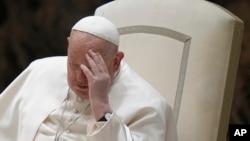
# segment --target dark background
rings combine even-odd
[[[35,59],[52,56],[66,55],[67,41],[66,39],[70,32],[72,25],[78,20],[83,17],[94,14],[94,10],[99,6],[112,0],[0,0],[0,92],[2,92],[7,86],[21,71],[27,67],[29,63]],[[249,85],[250,79],[250,33],[249,29],[250,23],[250,2],[247,0],[209,0],[224,7],[236,15],[244,21],[245,25],[245,30],[237,78],[231,115],[230,120],[230,124],[250,124],[250,89]]]

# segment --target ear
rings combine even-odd
[[[124,53],[120,51],[119,50],[116,54],[116,55],[114,59],[113,69],[113,73],[117,71],[119,69],[121,61],[124,57]]]

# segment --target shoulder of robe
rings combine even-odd
[[[67,58],[66,56],[56,56],[54,57],[49,57],[38,59],[35,60],[31,62],[29,67],[38,67],[42,65],[45,66],[49,66],[54,65],[58,66],[66,64]]]
[[[37,80],[40,80],[40,84],[43,81],[49,84],[50,83],[54,83],[58,81],[59,80],[63,81],[63,82],[67,80],[64,80],[67,75],[67,57],[65,56],[59,56],[57,57],[49,57],[35,60],[28,66],[24,72],[29,72],[28,77],[30,78],[28,82],[33,82],[31,81],[37,82]]]
[[[30,64],[22,73],[18,75],[18,77],[13,80],[9,86],[1,93],[1,95],[3,94],[7,96],[7,97],[19,95],[25,95],[29,92],[32,93],[35,91],[40,91],[44,92],[46,90],[52,90],[52,88],[56,89],[66,87],[67,89],[67,57],[59,56],[61,57],[51,57],[40,59],[35,60],[32,62]],[[52,86],[54,87],[49,87]]]
[[[131,103],[131,104],[134,102],[136,106],[141,105],[142,107],[144,106],[146,107],[151,106],[156,108],[163,107],[169,108],[170,106],[167,99],[147,81],[137,73],[124,61],[123,61],[121,65],[120,75],[118,77],[117,81],[115,81],[119,83],[115,84],[114,85],[113,90],[114,88],[113,93],[119,92],[119,95],[115,94],[112,94],[112,98],[113,96],[116,100],[118,99],[122,99],[122,97],[126,97],[125,99]]]
[[[65,56],[58,56],[54,57],[49,57],[35,60],[29,65],[27,69],[42,71],[53,71],[53,70],[57,71],[61,71],[66,69],[67,67],[67,57]]]

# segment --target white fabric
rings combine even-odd
[[[55,139],[55,137],[56,133],[60,134],[60,140],[75,141],[86,140],[86,135],[88,128],[88,123],[93,123],[94,119],[92,118],[89,104],[89,100],[82,100],[82,99],[78,97],[71,91],[70,90],[68,100],[65,100],[62,105],[55,110],[50,113],[49,115],[43,122],[38,130],[37,134],[35,137],[35,141],[49,141]]]
[[[110,99],[110,103],[114,112],[110,120],[106,122],[94,122],[86,135],[86,141],[131,141],[132,138],[135,141],[177,141],[176,126],[173,117],[171,108],[161,95],[147,83],[131,70],[125,62],[123,62],[120,71],[111,87],[109,94]],[[0,118],[0,140],[7,141],[29,141],[33,140],[40,126],[50,113],[61,106],[67,95],[68,88],[67,81],[67,70],[66,65],[67,57],[53,57],[51,58],[43,59],[33,62],[0,96]]]
[[[115,26],[115,25],[105,18],[100,16],[90,16],[83,18],[78,21],[72,28],[72,29],[89,33],[103,39],[108,41],[116,45],[119,45],[119,34],[117,29]]]

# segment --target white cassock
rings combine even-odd
[[[112,84],[109,94],[110,102],[113,112],[111,118],[106,122],[95,122],[89,108],[84,108],[82,115],[66,130],[61,134],[61,138],[66,140],[83,141],[171,141],[177,141],[177,134],[176,127],[171,108],[163,97],[157,91],[130,69],[128,65],[122,61],[120,70]],[[52,57],[48,58],[42,59],[33,62],[6,88],[0,96],[0,141],[37,141],[41,140],[45,141],[53,141],[56,133],[61,132],[56,124],[62,122],[62,110],[65,105],[65,100],[68,94],[67,73],[67,57]],[[67,122],[67,115],[72,115],[69,111],[70,108],[66,108],[63,122]],[[69,102],[77,98],[73,92],[69,93]],[[83,100],[81,107],[87,107],[89,100]],[[81,124],[81,128],[76,127]]]

